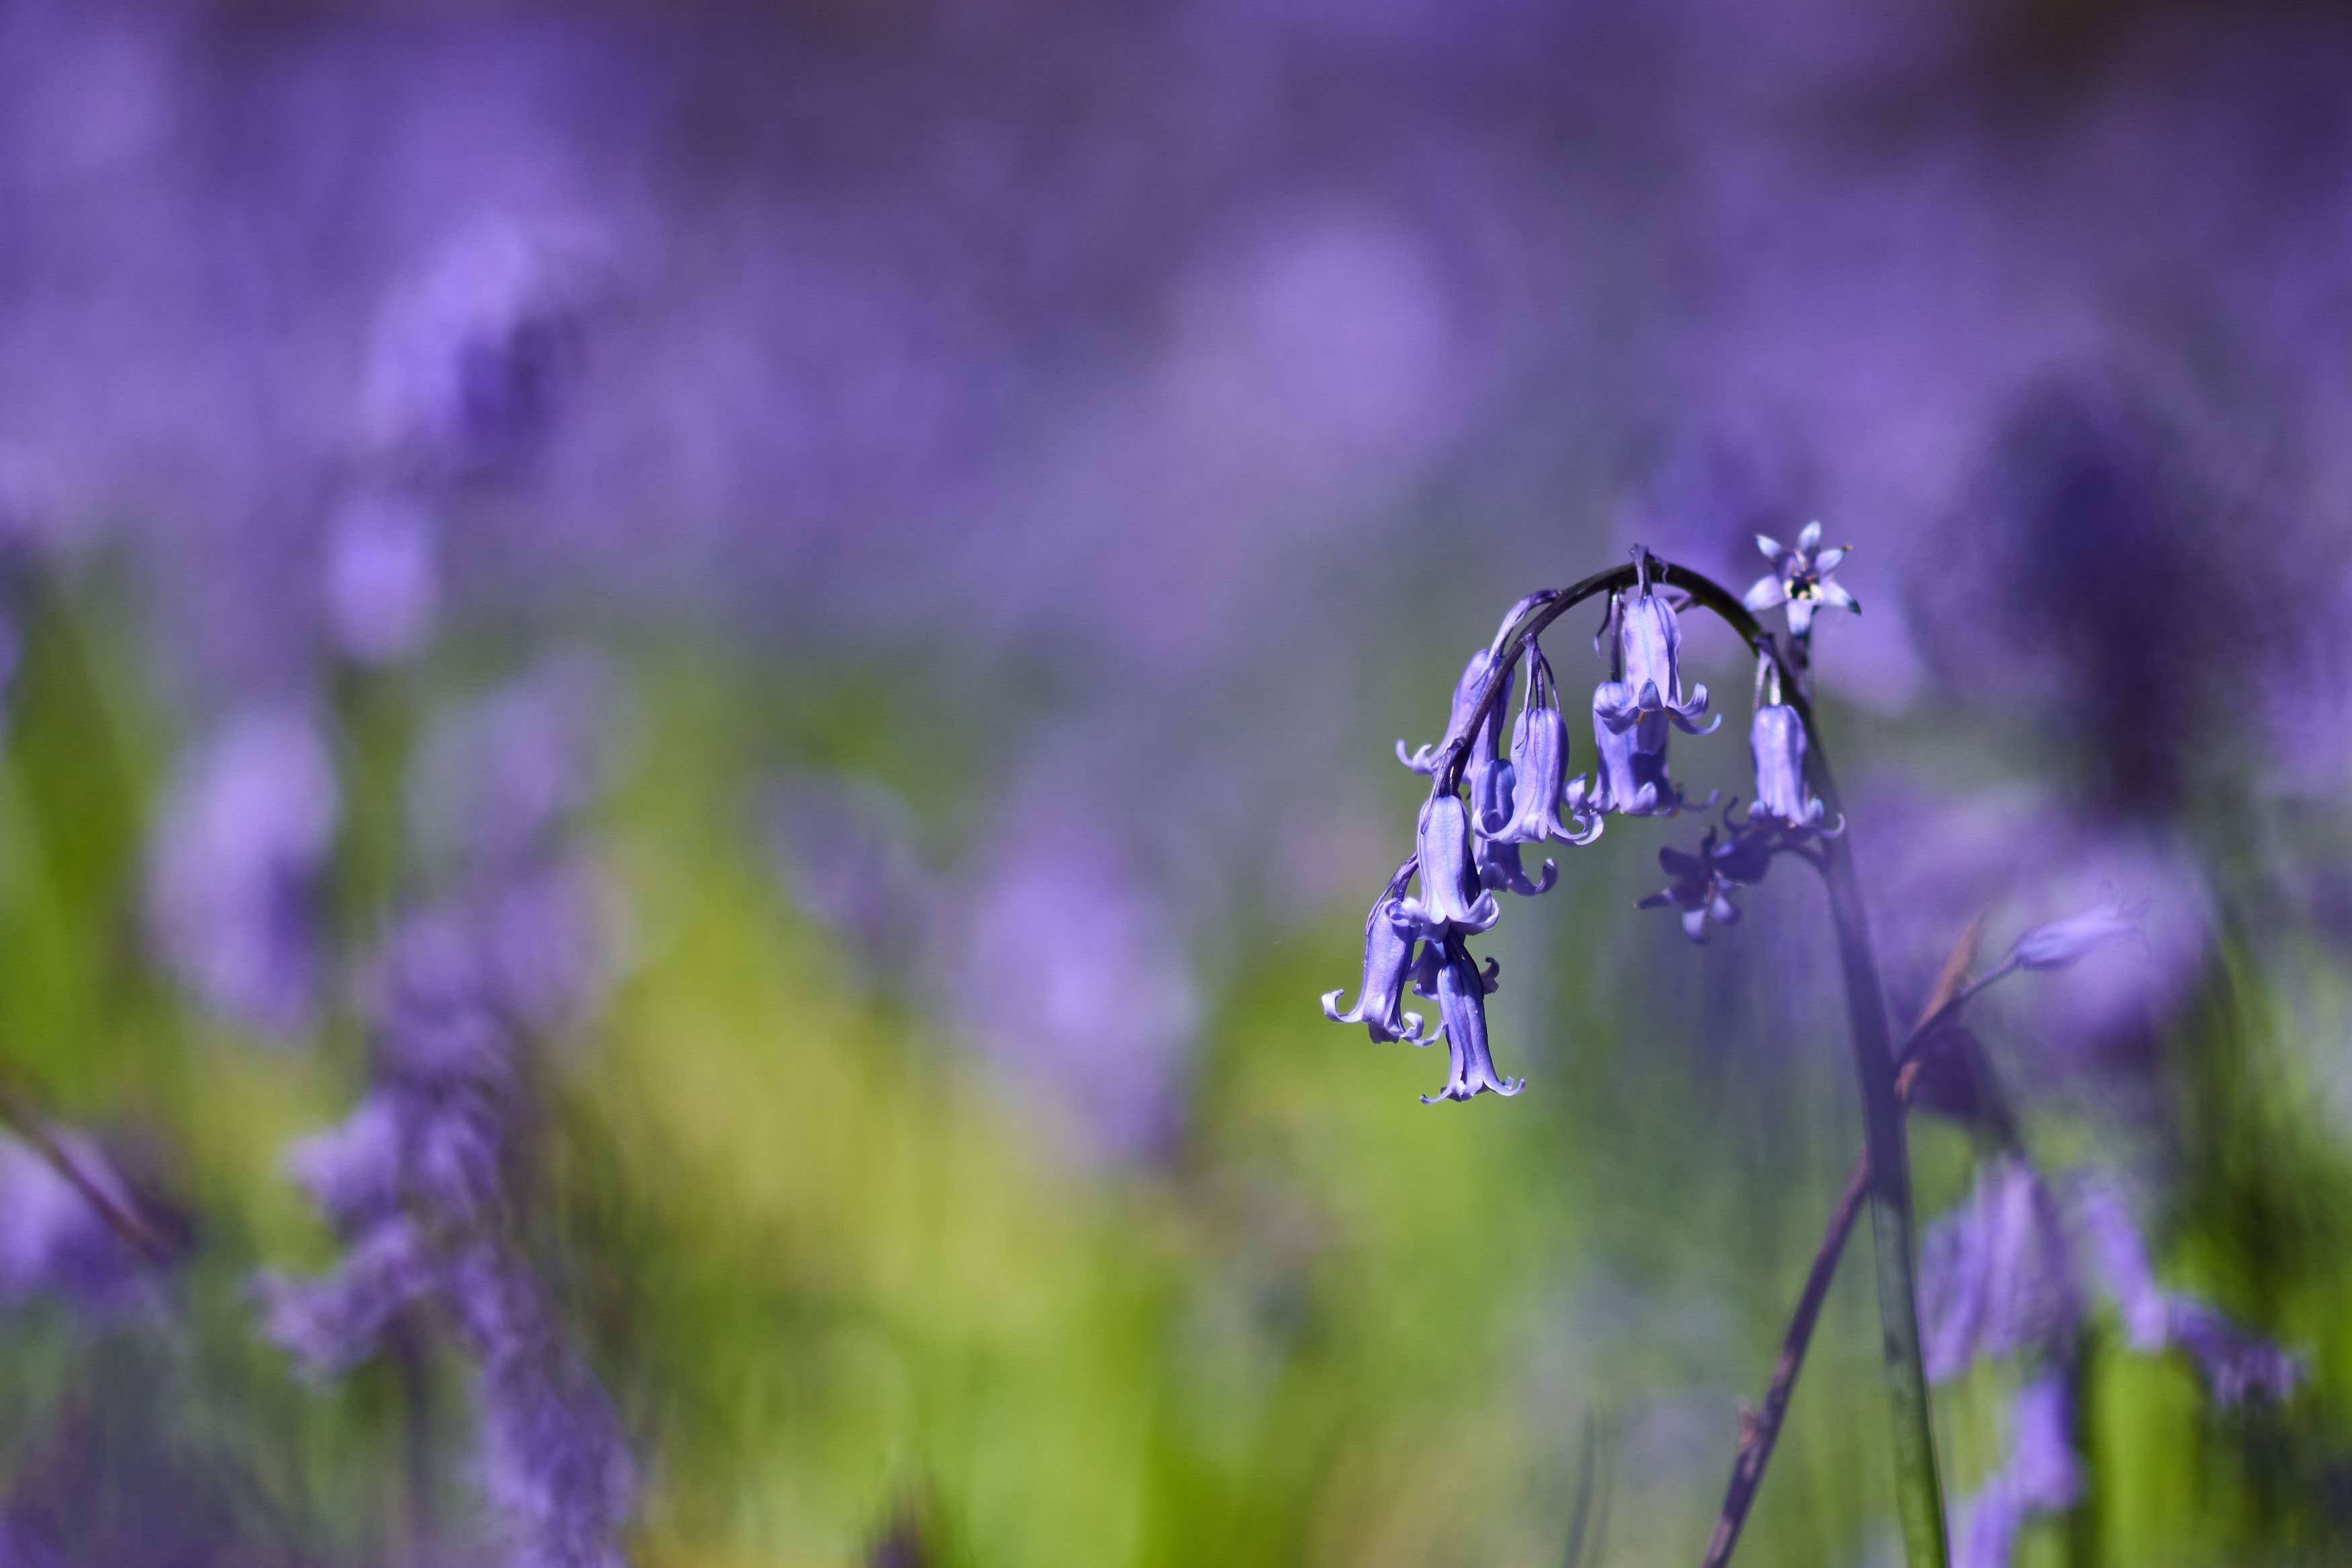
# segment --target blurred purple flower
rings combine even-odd
[[[476,1477],[517,1568],[619,1563],[615,1535],[628,1511],[634,1484],[626,1446],[603,1392],[570,1347],[520,1246],[525,1210],[518,1183],[532,1121],[527,1048],[488,931],[457,912],[414,913],[396,928],[376,967],[370,1009],[374,1082],[341,1127],[296,1145],[288,1164],[348,1243],[343,1261],[324,1278],[301,1281],[267,1274],[255,1282],[266,1333],[315,1375],[335,1375],[383,1350],[391,1325],[428,1303],[439,1309],[430,1321],[453,1326],[474,1365],[481,1457]]]
[[[763,817],[770,851],[793,904],[833,935],[875,979],[900,977],[916,958],[925,939],[935,888],[917,852],[914,824],[904,800],[883,785],[869,779],[805,775],[775,781],[763,798]]]
[[[432,873],[477,887],[555,858],[564,835],[604,785],[611,752],[612,677],[604,663],[593,653],[572,648],[546,654],[518,676],[438,716],[421,745],[411,779],[411,818]]]
[[[2036,926],[2021,936],[2011,948],[2011,957],[2020,967],[2050,968],[2069,965],[2101,946],[2141,935],[2149,903],[2147,899],[2127,907],[2113,896],[2080,915]]]
[[[330,745],[313,716],[298,706],[252,709],[224,726],[181,764],[151,847],[147,880],[148,916],[152,939],[167,963],[206,1005],[249,1027],[279,1035],[298,1034],[310,1019],[320,966],[315,907],[339,821],[339,794]]]
[[[1849,552],[1851,547],[1821,548],[1822,526],[1816,520],[1805,526],[1793,550],[1767,535],[1758,534],[1755,544],[1773,569],[1755,583],[1743,598],[1747,608],[1757,612],[1785,604],[1790,635],[1802,640],[1809,636],[1812,617],[1819,609],[1838,609],[1859,613],[1858,602],[1830,577]]]
[[[321,1279],[300,1281],[266,1274],[255,1282],[266,1333],[314,1377],[332,1377],[372,1357],[383,1347],[385,1332],[399,1315],[425,1297],[434,1279],[433,1264],[414,1225],[394,1218],[361,1234],[334,1270]]]
[[[496,217],[456,232],[421,272],[386,300],[376,327],[360,408],[363,445],[402,472],[448,479],[480,478],[530,463],[547,441],[560,402],[579,357],[577,280],[568,278],[548,238],[509,220]]]
[[[1672,880],[1667,888],[1639,900],[1638,908],[1675,907],[1680,910],[1684,932],[1694,942],[1705,944],[1706,924],[1728,925],[1737,922],[1740,914],[1728,896],[1734,889],[1761,882],[1769,871],[1773,845],[1769,835],[1734,828],[1720,843],[1717,829],[1709,828],[1695,854],[1663,846],[1658,852],[1659,863]]]
[[[1991,1359],[2064,1342],[2079,1321],[2082,1304],[2063,1232],[2053,1221],[2053,1199],[2031,1168],[2021,1159],[2001,1155],[1980,1165],[1972,1195],[1959,1209],[1929,1226],[1921,1239],[1918,1290],[1927,1372],[1937,1382],[1958,1375],[1979,1359]]]
[[[373,487],[360,489],[345,498],[329,521],[325,543],[324,594],[328,632],[341,653],[364,664],[388,664],[411,656],[423,647],[435,627],[441,596],[438,528],[427,507],[411,494]]]
[[[466,924],[481,997],[506,1019],[540,1032],[558,1032],[593,1007],[620,957],[622,916],[610,882],[573,839],[573,829],[606,783],[611,752],[609,674],[595,655],[570,650],[547,655],[525,673],[440,716],[428,732],[412,770],[410,807],[429,883],[445,893],[451,915]]]
[[[1058,756],[1009,792],[987,854],[948,904],[952,915],[933,956],[936,1004],[947,1023],[975,1039],[1003,1068],[1073,1117],[1084,1151],[1098,1157],[1139,1160],[1163,1153],[1181,1123],[1181,1069],[1201,1019],[1197,982],[1165,892],[1124,834],[1100,815],[1103,794],[1078,783],[1085,775]]]
[[[2191,1358],[2217,1402],[2232,1406],[2254,1396],[2281,1401],[2290,1396],[2309,1372],[2302,1359],[2242,1328],[2210,1306],[2184,1294],[2165,1291],[2157,1285],[2143,1239],[2120,1196],[2102,1181],[2086,1179],[2077,1182],[2073,1198],[2077,1225],[2116,1304],[2129,1344],[2144,1353],[2176,1347]]]
[[[483,1416],[477,1475],[483,1495],[497,1512],[511,1568],[625,1568],[617,1537],[634,1505],[636,1476],[626,1438],[607,1395],[590,1372],[562,1348],[541,1348],[536,1353],[494,1357],[477,1375],[477,1398]]]
[[[2064,1511],[2080,1498],[2083,1488],[2082,1464],[2072,1444],[2074,1415],[2072,1396],[2063,1370],[2044,1373],[2019,1391],[2011,1406],[2009,1459],[1960,1510],[1954,1531],[1957,1541],[1955,1568],[2011,1568],[2018,1533],[2032,1516]]]

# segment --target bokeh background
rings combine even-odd
[[[2144,937],[1994,992],[1971,1019],[2041,1161],[2126,1194],[2159,1276],[2302,1358],[2291,1399],[2217,1403],[2187,1354],[2145,1354],[2097,1307],[2076,1370],[2084,1490],[2021,1539],[2027,1565],[2352,1563],[2352,16],[2327,5],[1534,0],[801,0],[779,5],[0,3],[0,1061],[15,1136],[0,1147],[0,1564],[1651,1564],[1694,1561],[1859,1131],[1819,888],[1785,866],[1705,948],[1634,903],[1701,822],[1620,821],[1494,932],[1496,1053],[1526,1093],[1426,1109],[1443,1061],[1322,1021],[1423,790],[1391,747],[1436,739],[1459,664],[1512,601],[1653,549],[1742,589],[1762,568],[1749,538],[1823,518],[1864,614],[1824,618],[1813,655],[1897,1019],[1979,915],[1991,946],[2108,894],[2148,904]],[[1741,1561],[1873,1565],[1896,1550],[1865,1243],[1832,1297]],[[1939,1388],[1939,1440],[1956,1498],[2000,1466],[2015,1368],[1991,1364]],[[1687,652],[1732,722],[1675,753],[1687,780],[1744,794],[1747,667],[1727,634],[1693,622]],[[1969,1193],[1982,1128],[1924,1113],[1914,1134],[1923,1217]],[[1581,612],[1550,638],[1572,704],[1597,673]],[[506,1292],[452,1284],[459,1242]]]

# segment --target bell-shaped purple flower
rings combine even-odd
[[[1807,741],[1804,725],[1793,707],[1775,702],[1758,706],[1751,722],[1750,748],[1755,772],[1756,797],[1748,812],[1750,822],[1773,821],[1794,834],[1817,831],[1832,838],[1843,831],[1843,819],[1823,828],[1826,806],[1808,790],[1805,777]]]
[[[1420,810],[1416,843],[1422,896],[1402,900],[1400,913],[1425,936],[1438,936],[1449,930],[1483,931],[1493,925],[1500,913],[1493,894],[1484,891],[1474,860],[1469,813],[1461,798],[1448,791],[1434,792]]]
[[[1613,729],[1602,713],[1622,690],[1622,683],[1605,682],[1596,688],[1594,702],[1594,732],[1599,760],[1594,774],[1570,781],[1564,792],[1564,806],[1570,821],[1580,826],[1610,811],[1640,817],[1670,817],[1691,804],[1668,775],[1667,744],[1670,732],[1664,714],[1644,715],[1629,729]]]
[[[1723,925],[1737,922],[1740,913],[1727,896],[1733,889],[1760,882],[1769,870],[1770,843],[1764,835],[1735,831],[1727,841],[1718,842],[1717,830],[1709,828],[1695,855],[1668,847],[1659,850],[1659,863],[1672,880],[1669,886],[1639,901],[1638,908],[1676,907],[1686,935],[1693,942],[1705,943],[1708,921]]]
[[[1485,1091],[1512,1096],[1524,1088],[1524,1080],[1498,1078],[1489,1051],[1484,998],[1496,985],[1491,965],[1483,974],[1457,935],[1444,936],[1435,963],[1434,986],[1449,1053],[1449,1079],[1438,1094],[1423,1096],[1424,1104],[1447,1100],[1467,1100]]]
[[[1539,874],[1530,879],[1521,860],[1521,846],[1517,841],[1484,832],[1475,836],[1474,858],[1481,887],[1491,890],[1507,890],[1524,896],[1535,896],[1548,892],[1557,882],[1557,862],[1546,858]],[[1500,770],[1507,776],[1512,770],[1509,764],[1503,764]],[[1506,791],[1507,820],[1509,795]]]
[[[1456,684],[1445,734],[1435,746],[1425,745],[1409,753],[1402,737],[1395,744],[1399,761],[1414,772],[1428,776],[1436,772],[1445,750],[1466,734],[1470,719],[1492,664],[1491,651],[1482,647],[1472,654]],[[1517,670],[1515,664],[1507,675],[1484,728],[1491,737],[1499,727],[1499,715],[1507,708],[1516,686]],[[1490,755],[1496,749],[1491,741],[1483,748]]]
[[[1614,731],[1631,728],[1644,716],[1661,714],[1689,734],[1707,734],[1720,723],[1720,715],[1701,726],[1709,703],[1707,689],[1702,683],[1684,692],[1679,667],[1680,632],[1675,612],[1664,598],[1648,590],[1645,582],[1640,594],[1619,608],[1615,664],[1621,671],[1617,687],[1605,700],[1596,693],[1595,715]]]
[[[1499,830],[1488,830],[1495,840],[1510,844],[1540,842],[1549,838],[1580,845],[1591,842],[1601,832],[1601,814],[1579,795],[1579,808],[1564,824],[1557,813],[1567,793],[1564,779],[1568,745],[1565,724],[1558,706],[1548,666],[1538,653],[1532,661],[1528,700],[1514,725],[1510,750],[1514,787],[1514,804]]]
[[[1421,1033],[1421,1016],[1402,1010],[1402,991],[1413,965],[1415,942],[1408,927],[1399,925],[1402,914],[1397,895],[1412,873],[1410,862],[1373,904],[1366,922],[1362,980],[1355,1005],[1343,1014],[1337,1006],[1342,989],[1335,988],[1321,997],[1323,1014],[1333,1022],[1365,1024],[1374,1042],[1402,1040],[1418,1045],[1429,1042]]]
[[[1746,607],[1757,612],[1785,604],[1790,633],[1801,640],[1809,636],[1811,622],[1817,609],[1832,608],[1859,613],[1859,605],[1853,596],[1829,578],[1849,551],[1849,547],[1821,548],[1822,528],[1818,520],[1806,525],[1793,550],[1769,536],[1758,534],[1757,546],[1773,568],[1743,596]]]

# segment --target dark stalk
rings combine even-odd
[[[1760,1407],[1743,1415],[1737,1460],[1717,1521],[1700,1568],[1724,1568],[1729,1561],[1780,1434],[1819,1316],[1868,1188],[1870,1168],[1867,1152],[1855,1157],[1784,1336],[1780,1354]],[[1983,927],[1980,921],[1972,923],[1955,947],[1923,1013],[1908,1037],[1895,1082],[1898,1100],[1907,1103],[1925,1060],[1925,1049],[1959,1005],[2008,968],[1962,985]]]

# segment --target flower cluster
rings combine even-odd
[[[594,777],[586,672],[558,662],[444,721],[424,748],[415,789],[422,838],[447,841],[446,901],[412,913],[396,928],[379,963],[371,1009],[372,1084],[342,1124],[295,1145],[288,1164],[346,1245],[340,1266],[320,1280],[265,1277],[257,1286],[267,1333],[316,1376],[335,1375],[395,1345],[402,1324],[443,1331],[472,1368],[478,1416],[477,1482],[505,1534],[511,1563],[588,1568],[621,1562],[615,1537],[631,1507],[633,1465],[616,1412],[568,1339],[525,1245],[524,1183],[535,1120],[533,1040],[571,1017],[594,984],[579,874],[562,842]]]
[[[2157,1287],[2141,1235],[2118,1196],[2095,1176],[2082,1175],[2056,1184],[2045,1181],[2021,1156],[2008,1153],[1986,1163],[1967,1202],[1926,1231],[1920,1250],[1920,1297],[1927,1373],[1937,1382],[1954,1377],[1979,1361],[2022,1359],[2031,1375],[2012,1404],[2010,1460],[1987,1480],[1961,1511],[1955,1560],[1968,1568],[2007,1568],[2017,1535],[2032,1517],[2071,1508],[2082,1487],[2070,1374],[2095,1286],[2113,1302],[2128,1344],[2148,1354],[2175,1348],[2190,1358],[2216,1402],[2231,1406],[2252,1397],[2285,1399],[2305,1375],[2300,1360],[2240,1327],[2202,1301]]]
[[[1473,653],[1455,685],[1444,737],[1413,750],[1397,742],[1398,760],[1433,781],[1418,818],[1415,848],[1375,900],[1366,920],[1362,979],[1353,1005],[1342,1010],[1340,989],[1321,998],[1328,1019],[1363,1025],[1375,1041],[1427,1045],[1443,1037],[1450,1051],[1448,1082],[1429,1102],[1518,1092],[1523,1081],[1499,1075],[1490,1055],[1483,999],[1496,985],[1491,960],[1482,970],[1465,943],[1500,918],[1499,894],[1538,896],[1559,881],[1559,862],[1549,858],[1531,874],[1521,856],[1525,845],[1591,843],[1609,813],[1664,818],[1692,806],[1668,773],[1667,743],[1673,729],[1703,736],[1718,727],[1706,685],[1684,681],[1675,597],[1652,582],[1652,559],[1637,549],[1632,591],[1612,593],[1597,643],[1610,664],[1591,702],[1597,765],[1592,773],[1567,778],[1570,744],[1556,677],[1538,634],[1566,606],[1541,593],[1513,605],[1489,644]],[[1730,890],[1760,880],[1773,853],[1840,831],[1805,785],[1805,727],[1800,713],[1780,702],[1777,665],[1766,655],[1751,735],[1758,797],[1746,820],[1709,831],[1696,854],[1661,852],[1673,885],[1642,905],[1679,907],[1687,934],[1702,941],[1706,923],[1736,920]],[[1434,1032],[1403,1005],[1406,987],[1439,1006]],[[1526,698],[1505,728],[1525,665]]]

